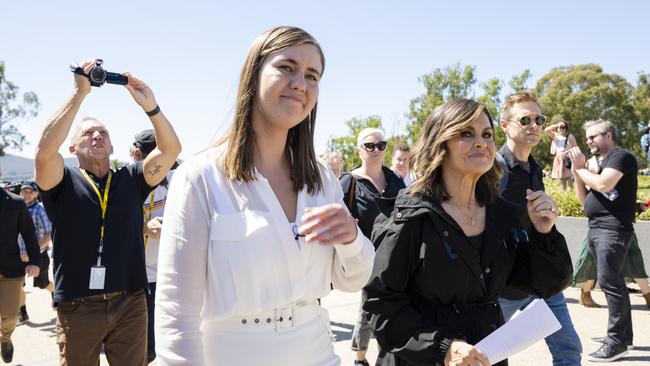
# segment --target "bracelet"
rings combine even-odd
[[[159,113],[161,111],[159,106],[157,104],[156,106],[153,110],[146,112],[145,113],[150,117],[152,117]]]

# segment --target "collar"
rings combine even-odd
[[[509,168],[513,168],[519,166],[519,161],[515,158],[513,154],[505,143],[499,151],[499,152],[504,158],[508,167]],[[538,165],[534,158],[530,154],[527,161],[529,164],[531,169],[538,166]]]

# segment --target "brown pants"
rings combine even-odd
[[[0,275],[0,341],[5,343],[9,341],[14,330],[15,330],[20,306],[20,293],[23,285],[24,277],[12,278],[6,278]]]
[[[147,327],[147,309],[144,291],[139,291],[135,293],[123,295],[107,300],[90,300],[82,299],[62,302],[57,305],[57,342],[60,348],[60,366],[86,366],[99,365],[99,355],[103,344],[106,357],[110,365],[139,366],[146,365]]]

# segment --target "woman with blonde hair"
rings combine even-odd
[[[160,245],[156,307],[156,332],[158,365],[339,365],[340,361],[333,351],[327,313],[316,300],[330,293],[330,286],[345,291],[357,291],[365,284],[370,274],[374,252],[370,241],[360,233],[355,222],[342,203],[343,194],[338,180],[314,152],[313,143],[319,82],[324,70],[324,56],[316,40],[304,30],[293,27],[276,27],[262,34],[252,44],[242,70],[233,123],[225,138],[177,168],[168,196]]]
[[[357,140],[357,150],[362,162],[361,166],[355,168],[349,173],[343,175],[340,180],[344,193],[344,200],[364,235],[370,238],[372,233],[376,217],[381,214],[390,215],[399,190],[405,188],[404,182],[391,170],[383,165],[387,143],[383,131],[377,128],[365,128],[358,133]],[[354,365],[369,366],[366,356],[372,333],[366,314],[360,306],[359,315],[352,331],[351,350],[355,352]],[[366,295],[362,291],[361,300],[361,307],[366,299]]]
[[[556,215],[554,199],[542,191],[528,191],[527,210],[533,227],[530,236],[522,228],[516,216],[516,205],[499,197],[497,188],[502,172],[500,166],[494,162],[496,152],[492,119],[484,105],[473,100],[460,99],[450,101],[436,108],[424,124],[414,158],[417,179],[397,200],[390,218],[373,232],[373,242],[378,248],[371,280],[365,288],[368,298],[363,308],[371,314],[371,323],[380,346],[387,354],[381,365],[490,365],[490,360],[474,345],[505,322],[496,298],[505,285],[544,297],[555,295],[567,287],[571,276],[571,263],[564,237],[555,228]]]

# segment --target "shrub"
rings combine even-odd
[[[558,207],[558,212],[560,216],[586,217],[582,209],[582,205],[580,203],[574,190],[570,190],[562,191],[559,181],[548,178],[544,178],[544,182],[547,193],[552,196],[557,203]],[[650,188],[650,176],[648,177],[639,177],[639,188],[637,196],[637,201],[644,201],[650,198],[646,189]],[[637,220],[650,221],[650,210],[648,210],[637,217]]]

